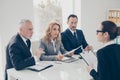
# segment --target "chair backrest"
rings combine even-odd
[[[31,44],[31,49],[33,56],[34,56],[36,52],[39,48],[39,41],[32,41]]]

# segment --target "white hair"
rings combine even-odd
[[[21,19],[18,25],[19,25],[19,30],[22,26],[23,25],[27,22],[32,22],[28,19]]]

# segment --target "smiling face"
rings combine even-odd
[[[54,39],[58,37],[60,33],[60,26],[56,24],[52,26],[50,36],[51,34],[51,39]]]

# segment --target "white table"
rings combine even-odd
[[[40,72],[36,72],[28,70],[24,70],[16,71],[13,67],[12,69],[8,69],[8,79],[11,80],[12,80],[11,77],[19,80],[89,80],[93,78],[89,75],[89,74],[86,69],[86,65],[83,60],[79,60],[74,62],[69,63],[54,61],[42,61],[45,62],[50,63],[54,65],[53,67],[47,69]]]

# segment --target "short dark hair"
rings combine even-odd
[[[108,32],[109,36],[110,36],[110,40],[111,40],[115,39],[118,35],[118,32],[117,27],[115,23],[111,21],[104,21],[101,23],[103,27],[102,30],[102,31],[107,32]]]
[[[77,15],[73,14],[70,14],[68,17],[68,22],[71,17],[76,18],[78,19]]]

